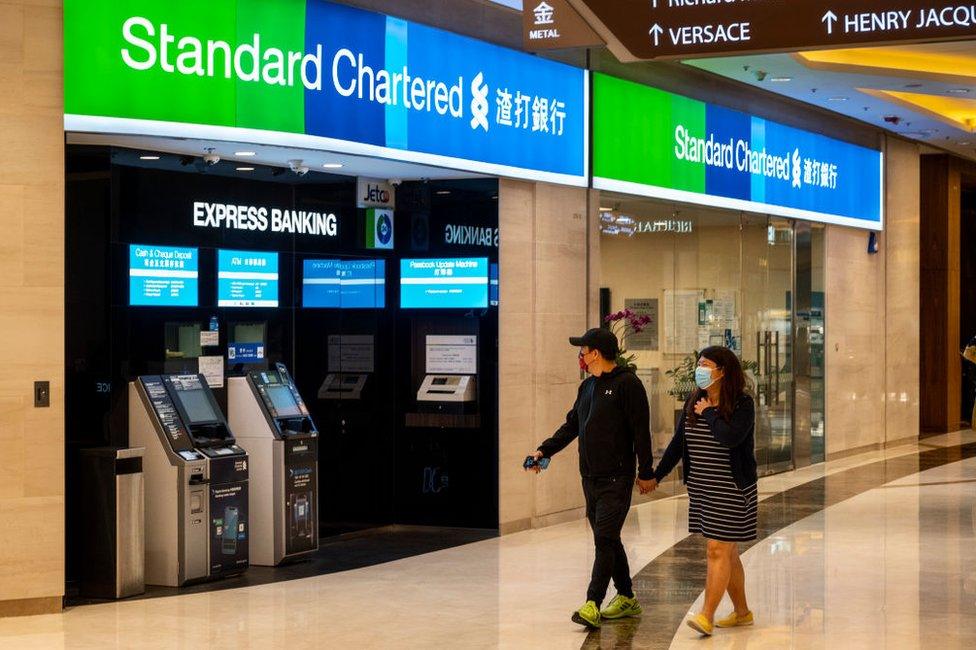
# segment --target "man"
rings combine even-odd
[[[594,535],[596,553],[586,603],[572,615],[572,621],[589,628],[599,628],[603,619],[615,619],[641,615],[642,609],[634,596],[629,566],[620,534],[631,504],[635,472],[638,476],[637,482],[642,494],[655,490],[648,398],[642,383],[632,370],[619,367],[616,362],[619,351],[618,341],[612,332],[600,328],[587,331],[583,336],[570,338],[571,345],[579,348],[579,367],[592,375],[581,383],[576,401],[565,422],[552,437],[545,441],[532,456],[537,460],[552,457],[579,437],[579,460],[586,505],[586,513]],[[618,594],[604,610],[600,610],[612,578]]]

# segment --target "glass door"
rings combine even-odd
[[[794,412],[793,321],[794,270],[795,260],[793,223],[787,220],[757,215],[743,215],[741,219],[740,258],[742,273],[742,361],[753,383],[757,408],[756,421],[756,455],[761,476],[793,469]]]

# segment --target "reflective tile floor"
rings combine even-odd
[[[618,648],[714,647],[749,648],[976,648],[976,434],[969,432],[853,457],[762,480],[761,538],[743,555],[757,627],[721,632],[702,642],[680,622],[695,605],[703,586],[701,542],[686,534],[687,499],[677,495],[634,508],[625,530],[625,542],[646,614],[640,621],[609,625],[589,635],[569,623],[569,613],[582,600],[592,559],[591,537],[585,523],[578,522],[487,540],[372,567],[283,582],[220,591],[72,608],[63,614],[0,620],[0,648]]]

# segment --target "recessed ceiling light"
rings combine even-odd
[[[833,102],[842,102],[847,101],[850,99],[848,97],[842,96],[834,96],[836,97],[831,97],[827,100]]]
[[[451,191],[449,190],[441,190],[436,192],[437,195],[441,195],[442,196],[451,194]]]
[[[780,76],[782,77],[771,77],[769,82],[782,83],[793,81],[791,77],[784,77]]]
[[[140,160],[148,161],[152,161],[159,160],[161,156],[153,155],[143,155],[145,156],[140,156]]]
[[[257,152],[251,151],[239,151],[234,153],[234,155],[240,157],[248,157],[255,156]]]
[[[967,88],[957,88],[953,89],[949,89],[947,92],[954,94],[967,94],[971,93],[971,89]]]
[[[236,170],[242,172],[250,172],[255,170],[255,168],[253,167],[237,167]]]
[[[343,167],[343,163],[325,163],[324,165],[323,163],[323,168],[330,169],[338,169]]]

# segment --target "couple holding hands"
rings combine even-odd
[[[703,609],[688,619],[687,624],[702,635],[712,635],[714,627],[733,627],[753,624],[753,616],[747,604],[744,571],[737,544],[757,539],[757,468],[754,452],[755,402],[746,392],[746,379],[737,355],[725,347],[709,347],[700,353],[696,375],[697,388],[687,402],[672,439],[655,470],[653,460],[648,399],[643,384],[632,370],[618,365],[619,344],[614,334],[607,329],[591,329],[580,337],[570,338],[570,343],[579,349],[579,365],[590,375],[580,385],[577,399],[564,424],[526,460],[526,469],[537,473],[547,465],[550,458],[578,438],[580,470],[586,505],[586,515],[593,531],[596,553],[585,604],[571,616],[573,621],[590,629],[598,628],[603,621],[639,616],[643,611],[635,596],[627,556],[620,536],[630,505],[635,480],[641,494],[650,494],[681,460],[689,498],[689,533],[702,535],[707,541],[707,576]],[[735,610],[716,622],[714,614],[726,591],[730,596]],[[618,593],[604,609],[600,609],[612,580]]]

